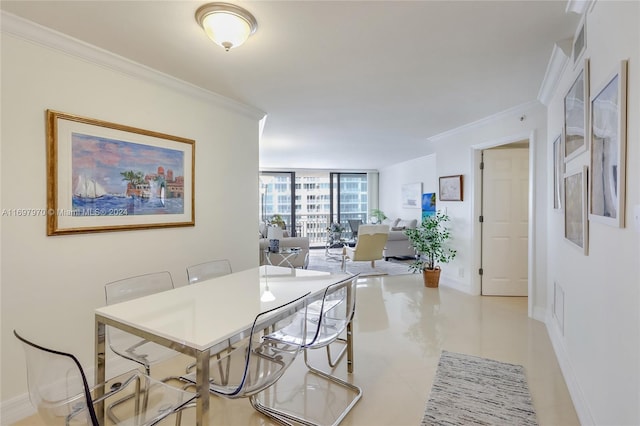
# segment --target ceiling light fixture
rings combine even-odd
[[[228,51],[241,45],[257,30],[257,22],[254,16],[243,8],[232,4],[224,3],[209,3],[202,6],[196,11],[195,18],[198,23],[204,30],[210,39]]]

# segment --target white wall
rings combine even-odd
[[[195,88],[142,69],[140,78],[133,76],[136,66],[113,57],[113,65],[99,52],[95,52],[104,62],[82,58],[5,33],[8,23],[3,16],[2,54],[1,209],[46,208],[45,109],[51,109],[183,137],[195,140],[195,193],[196,227],[187,227],[46,237],[45,217],[22,217],[2,216],[1,255],[2,384],[3,424],[9,422],[7,408],[25,401],[26,377],[23,352],[11,331],[16,329],[37,342],[76,354],[87,368],[93,367],[94,309],[104,305],[104,283],[128,276],[163,270],[170,271],[177,287],[186,284],[186,265],[216,258],[229,258],[235,271],[258,265],[258,243],[254,226],[258,221],[258,122],[261,112],[223,99],[214,94],[197,92]],[[71,50],[86,51],[88,47],[61,40],[59,35],[45,33],[40,39],[56,39]]]
[[[421,209],[410,209],[402,207],[401,189],[403,184],[422,182],[422,193],[428,193],[437,192],[436,165],[436,160],[435,155],[429,155],[405,162],[390,166],[381,169],[379,175],[379,205],[381,210],[392,220],[396,218],[409,219],[417,219],[419,222],[421,218]]]
[[[463,174],[463,202],[437,201],[437,209],[445,211],[451,218],[452,239],[451,244],[458,252],[456,258],[443,268],[441,284],[473,294],[479,294],[479,278],[476,272],[479,267],[479,238],[476,220],[479,214],[479,200],[473,192],[479,190],[479,171],[474,169],[477,153],[483,148],[524,140],[531,140],[530,148],[538,168],[535,172],[535,186],[544,189],[546,184],[546,150],[544,143],[536,145],[537,141],[546,141],[546,123],[545,108],[537,102],[532,102],[437,136],[430,140],[435,154],[382,169],[380,174],[381,208],[389,217],[415,215],[419,217],[419,210],[401,209],[400,184],[423,180],[423,192],[438,192],[438,177]],[[535,189],[535,218],[539,242],[535,250],[540,259],[536,264],[537,271],[545,272],[544,231],[547,222],[544,212],[545,193]],[[546,273],[534,276],[535,297],[531,298],[536,307],[544,310],[546,286],[544,279]],[[542,145],[540,150],[535,146]]]
[[[640,425],[640,317],[640,237],[633,224],[633,208],[640,203],[640,58],[640,2],[610,2],[598,1],[588,13],[586,19],[586,48],[585,57],[590,59],[590,86],[592,94],[601,87],[622,59],[628,59],[628,96],[626,216],[627,222],[625,228],[617,228],[589,221],[588,256],[570,246],[563,238],[563,213],[548,207],[548,269],[547,282],[549,295],[553,294],[553,282],[557,283],[564,291],[564,335],[550,314],[548,321],[548,328],[581,420],[582,424]],[[548,125],[547,153],[549,168],[552,164],[551,143],[561,130],[563,121],[563,98],[580,70],[570,61],[563,73],[557,89],[548,106]],[[590,164],[588,151],[566,164],[568,170]],[[550,312],[553,301],[551,296],[547,302]]]

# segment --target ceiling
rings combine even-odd
[[[377,169],[431,153],[428,138],[536,99],[555,42],[572,37],[579,21],[578,15],[565,12],[566,1],[482,1],[232,1],[250,11],[258,21],[258,31],[242,46],[227,52],[209,40],[194,19],[195,10],[206,1],[0,1],[2,9],[196,85],[265,111],[267,116],[260,144],[260,167],[265,168]]]

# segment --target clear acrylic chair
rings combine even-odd
[[[188,284],[193,284],[204,280],[226,275],[232,273],[230,261],[226,259],[215,260],[193,265],[187,267]],[[189,373],[195,366],[195,362],[191,362],[186,368],[186,372]],[[220,353],[211,356],[214,356],[220,359]]]
[[[251,328],[234,343],[233,348],[222,355],[220,359],[211,358],[210,367],[210,393],[230,399],[249,398],[251,404],[256,410],[276,420],[280,421],[279,417],[274,416],[257,403],[256,395],[274,384],[285,372],[293,362],[301,349],[300,343],[280,340],[273,334],[268,334],[285,327],[295,330],[299,333],[305,333],[306,321],[305,322],[306,300],[306,295],[284,305],[259,314],[255,319]],[[190,384],[195,384],[195,372],[182,377],[182,380]]]
[[[159,363],[177,355],[175,351],[113,327],[106,327],[109,346],[113,352],[120,356],[137,363],[143,366],[147,375],[151,375],[151,365]],[[110,305],[169,290],[174,288],[172,277],[169,272],[165,271],[132,277],[112,282],[105,285],[106,304]]]
[[[181,421],[181,410],[196,399],[197,394],[178,389],[151,378],[137,369],[110,379],[107,383],[89,387],[85,372],[77,358],[71,354],[43,347],[22,337],[14,329],[14,334],[22,343],[26,355],[28,388],[31,402],[37,410],[40,417],[48,425],[84,425],[101,426],[94,405],[101,402],[108,404],[114,399],[126,400],[127,404],[120,404],[116,413],[112,413],[111,422],[118,425],[146,426],[156,424],[170,415],[176,413],[176,425]],[[97,399],[96,392],[99,387],[104,388],[104,395]]]
[[[232,273],[232,269],[229,260],[225,259],[220,260],[215,260],[194,265],[187,267],[188,284],[192,284],[200,281],[225,275]]]
[[[361,398],[362,394],[361,388],[320,369],[311,365],[308,356],[308,351],[325,348],[327,355],[327,362],[329,366],[333,370],[349,349],[346,340],[341,337],[345,331],[350,335],[351,331],[351,324],[355,311],[357,274],[349,278],[327,287],[323,294],[308,301],[305,333],[298,333],[302,328],[284,328],[271,334],[270,337],[279,340],[300,344],[304,352],[304,361],[310,372],[326,379],[330,382],[354,393],[352,400],[342,411],[335,420],[333,425],[338,425]],[[307,425],[316,425],[317,423],[298,414],[278,408],[264,406],[265,411],[282,422],[292,422]],[[338,342],[344,345],[338,355],[333,357],[330,349],[330,345]]]

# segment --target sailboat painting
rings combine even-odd
[[[184,214],[184,151],[79,133],[72,133],[71,140],[72,166],[72,210],[74,216],[116,216]]]
[[[47,236],[94,232],[123,231],[158,228],[195,226],[195,140],[182,137],[57,111],[48,109],[46,115],[47,157]]]

